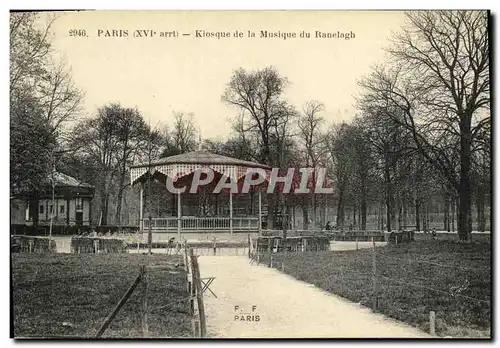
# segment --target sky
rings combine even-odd
[[[273,66],[291,82],[282,97],[299,109],[309,100],[319,100],[326,106],[322,116],[330,123],[352,119],[356,112],[354,96],[360,91],[356,81],[370,72],[371,65],[385,60],[383,48],[387,47],[392,31],[398,31],[404,20],[404,13],[395,11],[238,11],[83,11],[79,12],[60,12],[52,28],[52,40],[54,51],[68,63],[76,86],[85,92],[84,115],[91,116],[98,107],[113,102],[118,102],[125,107],[137,107],[153,127],[159,122],[167,125],[173,121],[173,112],[194,113],[194,119],[202,138],[226,138],[231,131],[231,121],[239,111],[222,103],[221,96],[234,70],[241,67],[249,71]],[[315,38],[316,30],[325,33],[354,33],[354,38]],[[196,37],[196,30],[229,33],[229,38]],[[270,32],[295,33],[296,38],[260,37],[261,30]],[[161,37],[159,33],[177,31],[178,37]],[[85,36],[70,35],[77,30],[85,30]],[[311,38],[300,38],[300,32],[308,32]],[[144,37],[145,30],[151,30],[153,37]],[[242,32],[244,37],[233,37],[236,31]],[[255,37],[248,37],[248,31],[255,32]],[[143,37],[135,37],[138,29]]]

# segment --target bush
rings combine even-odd
[[[24,252],[41,253],[56,252],[56,244],[55,240],[51,240],[47,237],[22,236],[12,236],[12,240],[11,244],[15,244],[15,245],[19,246],[19,252]]]
[[[71,240],[71,249],[72,253],[95,253],[96,251],[100,253],[126,253],[128,249],[127,244],[123,239],[112,238],[90,237],[73,237]]]
[[[279,252],[285,250],[292,251],[300,251],[304,245],[305,251],[324,251],[329,250],[330,244],[329,238],[325,236],[304,236],[302,237],[290,237],[285,239],[281,237],[258,237],[256,240],[256,247],[257,251],[264,252],[269,250],[269,244],[271,245],[270,248],[273,249],[277,242]]]
[[[95,231],[100,234],[114,234],[119,232],[128,233],[137,233],[140,227],[134,226],[123,226],[111,225],[97,226],[81,225],[83,226],[74,225],[68,226],[54,225],[52,229],[52,235],[85,235]],[[33,226],[18,224],[13,224],[11,227],[11,235],[47,236],[49,233],[49,226],[44,225],[42,226]]]

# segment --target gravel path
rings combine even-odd
[[[367,338],[408,338],[431,337],[425,333],[409,326],[387,318],[381,315],[372,313],[369,309],[328,293],[314,286],[297,280],[274,269],[264,266],[250,265],[247,256],[199,256],[201,277],[216,277],[210,288],[218,296],[215,298],[208,290],[204,297],[208,336],[226,338],[346,338],[362,337]]]

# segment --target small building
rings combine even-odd
[[[15,197],[11,198],[11,225],[23,225],[30,226],[34,225],[43,226],[49,226],[53,214],[53,226],[83,226],[90,225],[92,220],[91,201],[93,199],[95,190],[93,186],[63,173],[57,171],[50,174],[42,190],[37,197],[30,197],[22,194]],[[53,179],[54,185],[51,184]]]

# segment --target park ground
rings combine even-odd
[[[367,308],[326,292],[310,284],[299,281],[277,270],[259,265],[250,265],[248,258],[241,256],[201,256],[200,261],[200,269],[203,277],[216,277],[210,288],[218,298],[209,292],[204,299],[207,320],[208,336],[215,338],[388,338],[426,338],[431,337],[420,330],[373,313]]]
[[[148,264],[148,308],[165,307],[148,314],[149,337],[191,337],[192,333],[191,319],[187,302],[186,275],[181,268],[174,265],[179,262],[177,257],[162,255],[147,256],[128,254],[59,254],[51,255],[29,254],[12,254],[13,335],[17,338],[92,338],[113,309],[138,275],[140,264]],[[102,338],[142,338],[141,321],[141,290],[139,286],[104,333]]]
[[[357,251],[355,242],[333,242],[330,252],[279,253],[273,255],[273,268],[268,267],[269,258],[265,256],[260,265],[250,263],[247,249],[225,250],[213,257],[211,250],[199,251],[202,277],[216,277],[211,286],[217,298],[207,291],[204,296],[207,316],[208,333],[210,337],[401,337],[414,338],[429,337],[429,310],[436,312],[436,334],[440,337],[489,337],[491,318],[491,249],[488,237],[484,236],[471,243],[460,243],[445,237],[434,241],[424,237],[413,243],[387,246],[377,242],[376,252],[377,282],[377,313],[372,313],[373,293],[373,253],[371,243],[359,242]],[[191,322],[186,300],[186,278],[183,270],[175,265],[181,262],[180,257],[164,254],[149,257],[138,254],[60,254],[54,255],[12,254],[13,319],[14,337],[92,337],[137,275],[140,264],[150,263],[148,307],[161,309],[149,315],[150,337],[191,337]],[[137,338],[142,336],[140,318],[140,292],[131,297],[103,337]]]
[[[420,240],[410,243],[375,248],[377,312],[429,332],[429,316],[431,311],[435,312],[436,318],[435,325],[436,335],[442,337],[472,337],[487,338],[491,336],[491,248],[489,236],[476,237],[475,243],[462,243],[450,238],[442,238],[438,240],[427,239],[421,235]],[[313,253],[314,252],[281,254],[273,255],[273,266],[296,279],[312,284],[321,289],[367,307],[372,307],[374,298],[373,275],[373,264],[374,254],[371,248],[357,250]],[[264,255],[263,264],[268,267],[270,259]]]

